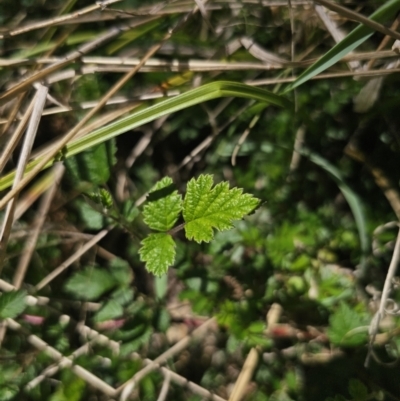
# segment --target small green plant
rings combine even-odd
[[[149,234],[141,243],[142,246],[139,251],[141,260],[145,262],[147,270],[158,276],[165,274],[170,266],[175,262],[175,242],[172,235],[181,229],[185,230],[186,238],[198,242],[210,242],[214,236],[214,229],[221,231],[230,229],[234,220],[238,220],[255,210],[261,201],[249,194],[243,194],[242,189],[236,188],[229,189],[229,185],[226,181],[213,186],[213,175],[201,175],[189,181],[184,199],[173,186],[172,178],[166,177],[159,181],[149,193],[148,202],[143,209],[144,222],[153,230],[158,232]],[[174,227],[182,212],[184,223]]]

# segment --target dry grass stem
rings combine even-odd
[[[73,263],[77,260],[85,253],[107,235],[111,228],[109,228],[101,231],[85,244],[59,266],[55,269],[48,275],[44,278],[35,286],[35,290],[38,291],[40,290],[49,283],[60,274]]]
[[[76,18],[92,12],[106,7],[111,4],[122,1],[123,0],[104,0],[95,4],[74,12],[70,14],[62,15],[62,16],[43,21],[32,24],[0,34],[0,39],[4,39],[10,36],[14,36],[25,33],[35,30],[52,26],[72,20],[75,20]]]
[[[108,100],[118,92],[125,84],[129,80],[134,76],[151,56],[156,53],[158,49],[162,46],[162,43],[172,35],[172,31],[164,37],[163,41],[151,48],[143,58],[141,63],[140,63],[116,83],[101,100],[96,107],[91,110],[85,117],[54,146],[52,150],[48,152],[36,166],[20,181],[18,185],[5,195],[0,202],[0,210],[17,194],[31,181],[60,150],[69,143],[86,123],[106,104]]]
[[[37,72],[28,78],[15,85],[0,96],[0,104],[3,104],[27,89],[32,83],[42,80],[52,73],[58,70],[82,57],[83,54],[86,54],[96,49],[101,45],[107,42],[118,35],[122,32],[130,29],[131,25],[120,25],[122,26],[113,27],[108,30],[101,36],[81,46],[67,55],[61,60]],[[140,21],[136,26],[146,23],[147,21]]]
[[[32,112],[22,147],[17,167],[13,184],[13,188],[17,187],[22,180],[25,168],[28,161],[41,117],[48,91],[47,87],[41,85],[36,94]],[[15,198],[8,203],[7,201],[7,207],[3,223],[0,237],[1,241],[0,246],[0,275],[4,265],[3,262],[11,229],[14,219],[14,215],[17,199]]]
[[[396,241],[391,261],[388,270],[383,289],[378,312],[375,315],[371,323],[369,331],[370,338],[368,354],[365,362],[365,366],[368,367],[369,365],[370,358],[373,352],[373,347],[375,339],[379,329],[380,320],[381,321],[385,314],[385,310],[388,299],[391,291],[393,280],[395,276],[397,267],[399,263],[400,259],[400,230],[399,230]]]
[[[23,281],[29,264],[33,253],[36,247],[37,241],[41,232],[53,199],[65,169],[62,163],[58,163],[53,167],[54,173],[54,180],[51,187],[47,190],[42,199],[36,216],[33,222],[33,230],[31,234],[27,239],[23,248],[13,279],[13,284],[17,289],[21,287]]]
[[[259,359],[259,355],[256,349],[252,348],[249,353],[244,364],[242,369],[233,389],[230,398],[229,396],[229,401],[238,401],[242,400],[247,393],[247,389],[256,367]]]
[[[157,368],[158,364],[162,364],[166,362],[166,361],[185,349],[189,344],[192,338],[201,337],[207,329],[211,326],[215,324],[215,319],[211,318],[205,322],[191,333],[191,335],[187,335],[181,340],[165,352],[160,355],[144,368],[138,372],[129,380],[117,389],[117,393],[121,392],[121,396],[120,401],[127,400],[133,389],[136,383],[137,383],[149,373]]]
[[[28,342],[37,349],[43,352],[60,363],[62,367],[68,367],[78,376],[92,386],[110,397],[115,396],[116,392],[115,389],[84,368],[76,364],[73,364],[72,360],[64,356],[53,347],[35,335],[26,333],[26,331],[19,323],[12,319],[6,319],[6,326],[15,331],[25,332]]]
[[[385,27],[385,26],[374,21],[369,18],[362,15],[338,4],[325,0],[314,0],[318,3],[333,11],[334,11],[346,18],[353,20],[371,28],[372,30],[380,32],[393,38],[399,40],[400,38],[400,33],[393,30]]]
[[[0,161],[0,172],[2,172],[6,164],[19,142],[29,120],[35,103],[36,101],[36,97],[34,97],[29,105],[27,109],[24,113],[18,125],[1,154]]]

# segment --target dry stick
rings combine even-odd
[[[8,327],[15,331],[21,331],[25,333],[27,337],[27,341],[37,349],[45,353],[62,364],[63,367],[68,367],[78,376],[95,388],[101,391],[105,394],[111,397],[115,396],[116,390],[93,374],[79,365],[73,364],[72,360],[64,356],[58,351],[35,335],[27,333],[19,323],[12,319],[6,319],[5,322]]]
[[[71,354],[67,358],[72,361],[79,357],[79,356],[87,354],[91,349],[93,345],[98,344],[105,344],[103,343],[111,344],[110,348],[114,350],[117,349],[119,350],[119,343],[118,343],[99,333],[89,340],[91,341],[86,343],[77,349]],[[60,363],[49,366],[41,372],[41,374],[26,384],[25,389],[29,391],[36,387],[38,385],[45,379],[55,375],[59,370],[63,367],[61,361]]]
[[[391,29],[387,28],[383,25],[376,22],[362,15],[347,8],[331,2],[326,0],[314,0],[314,1],[339,14],[349,19],[353,20],[371,28],[372,29],[380,32],[391,37],[396,39],[400,39],[400,33],[397,32]]]
[[[14,36],[34,30],[42,28],[48,27],[68,21],[75,19],[84,15],[105,7],[111,4],[121,1],[122,0],[106,0],[98,2],[95,4],[74,12],[70,14],[68,14],[48,20],[36,23],[12,30],[3,34],[0,34],[0,39],[6,38],[10,36]]]
[[[77,329],[81,334],[86,336],[90,339],[88,343],[82,346],[67,358],[73,359],[72,360],[89,351],[89,345],[93,342],[106,345],[114,352],[119,352],[119,343],[114,341],[92,329],[87,326],[79,325],[78,324]],[[188,380],[182,376],[164,367],[160,366],[160,364],[156,364],[158,368],[164,376],[168,375],[173,382],[183,387],[187,388],[194,393],[200,395],[201,397],[215,401],[227,401],[224,399],[214,394],[200,386]],[[43,371],[40,375],[27,384],[26,389],[31,390],[46,378],[50,377],[57,373],[62,366],[62,362],[58,364],[50,366]],[[155,363],[151,360],[146,358],[142,361],[147,365]],[[131,358],[138,359],[142,359],[139,354],[133,353]]]
[[[31,151],[45,102],[48,90],[48,88],[41,85],[35,97],[35,101],[30,119],[28,128],[26,133],[19,160],[13,184],[13,188],[17,187],[22,180],[23,174]],[[3,262],[6,251],[8,240],[11,230],[16,203],[17,199],[15,198],[7,204],[7,208],[3,222],[2,230],[0,236],[1,240],[0,247],[0,275],[4,264]]]
[[[350,77],[372,77],[391,74],[395,73],[400,72],[400,68],[395,68],[391,69],[381,69],[365,71],[350,71],[326,73],[315,76],[310,79],[315,80],[335,78]],[[288,77],[286,78],[274,78],[268,79],[248,80],[243,83],[254,86],[269,85],[280,83],[287,83],[294,82],[298,77]]]
[[[51,169],[43,175],[36,181],[20,198],[14,214],[14,221],[19,220],[22,216],[40,196],[42,194],[51,187],[54,180],[55,173],[55,169]]]
[[[201,396],[203,400],[204,399],[215,401],[226,401],[225,399],[217,395],[212,393],[204,388],[192,382],[172,371],[164,367],[159,367],[160,371],[164,376],[168,374],[173,382],[183,387],[187,388],[194,393]],[[147,364],[148,363],[152,363],[152,360],[146,359],[143,361]]]
[[[20,288],[24,278],[31,258],[36,246],[37,241],[48,213],[52,201],[57,189],[65,169],[62,163],[57,163],[54,167],[54,180],[52,185],[46,192],[40,204],[38,212],[33,224],[34,229],[28,238],[22,251],[22,254],[13,278],[13,284],[17,289]]]
[[[383,76],[372,79],[368,81],[353,100],[353,110],[358,113],[364,113],[371,109],[371,108],[376,102],[379,96],[380,90],[382,86],[384,80]],[[391,39],[391,37],[386,35],[378,46],[377,51],[378,52],[386,46]],[[369,60],[365,70],[369,70],[375,65],[376,58]],[[391,29],[397,29],[400,22],[400,17],[398,16],[392,25]],[[385,68],[391,68],[391,64],[386,64]]]
[[[242,145],[245,141],[250,133],[252,129],[257,123],[261,116],[261,113],[257,113],[253,118],[248,126],[243,133],[239,139],[239,140],[235,146],[234,150],[233,150],[231,158],[231,162],[232,166],[236,166],[236,158],[240,149]]]
[[[217,132],[216,135],[213,134],[209,136],[204,140],[194,149],[190,152],[188,156],[185,157],[179,165],[177,169],[180,169],[186,165],[198,155],[199,153],[208,148],[217,135],[221,132],[237,118],[241,114],[249,107],[249,102],[232,116],[229,120],[224,123],[221,127],[217,128]],[[225,106],[219,110],[219,113],[223,111],[223,109],[230,103],[227,102],[222,104]]]
[[[201,335],[210,326],[215,323],[215,318],[211,318],[205,322],[191,333],[192,334],[186,336],[173,346],[155,359],[149,364],[138,372],[129,380],[117,389],[117,393],[120,393],[122,391],[120,400],[123,401],[127,399],[131,393],[135,385],[148,374],[157,368],[157,364],[162,364],[179,352],[183,351],[189,344],[191,339]]]
[[[377,49],[376,53],[378,53],[387,45],[391,38],[390,36],[386,35],[382,40]],[[391,27],[391,29],[395,30],[399,27],[400,23],[400,16],[398,15]],[[367,66],[367,70],[371,69],[374,66],[376,59],[374,58],[369,61]]]
[[[157,401],[165,401],[168,394],[169,386],[170,386],[171,376],[169,372],[164,375],[164,379],[162,387],[159,395],[157,399]]]
[[[365,366],[368,367],[372,351],[373,344],[379,328],[379,324],[385,313],[385,307],[391,290],[392,282],[396,272],[397,266],[399,262],[400,258],[400,229],[399,231],[394,250],[385,281],[381,299],[379,309],[372,320],[370,328],[370,338],[368,354],[365,362]]]
[[[174,382],[183,387],[186,387],[193,392],[205,398],[217,401],[227,401],[222,398],[212,393],[200,386],[175,373],[164,367],[159,366],[161,362],[156,362],[146,358],[143,362],[147,365],[155,365],[164,375],[169,374]],[[39,384],[42,380],[55,374],[61,367],[71,367],[70,361],[87,351],[89,344],[85,344],[68,357],[59,358],[55,355],[59,362],[56,366],[54,365],[47,368],[37,377],[27,384],[28,389],[32,389]],[[88,337],[89,342],[94,341],[97,343],[105,344],[115,353],[119,353],[120,344],[112,340],[89,327],[79,323],[76,328],[81,335]],[[75,373],[93,386],[102,390],[101,380],[93,375],[85,375],[85,371],[81,376],[82,371],[79,366]],[[37,305],[47,305],[51,299],[44,297],[36,297],[28,295],[26,299],[27,304],[32,306]],[[0,289],[7,292],[15,290],[14,286],[0,279]],[[40,350],[44,342],[31,342],[34,346],[39,345]],[[136,353],[132,353],[132,357],[136,359],[141,359],[140,355]],[[111,390],[108,386],[105,390]],[[208,322],[214,321],[211,318]],[[13,328],[17,328],[14,324]],[[12,321],[10,323],[16,323]],[[194,331],[192,335],[196,333]]]
[[[337,26],[328,15],[325,10],[323,6],[315,5],[315,10],[317,14],[321,20],[336,43],[338,43],[344,39],[345,35],[342,31],[339,30]],[[360,62],[356,61],[349,61],[348,64],[350,70],[357,70],[361,68]]]
[[[22,93],[18,98],[13,106],[13,107],[10,114],[6,120],[6,124],[5,125],[0,131],[0,136],[1,136],[6,133],[8,129],[14,121],[15,118],[18,112],[21,108],[22,103],[26,95],[26,93]]]
[[[34,97],[29,105],[15,131],[4,149],[0,158],[0,173],[3,170],[8,160],[11,156],[17,145],[25,129],[32,112],[34,105],[36,101],[36,97]]]
[[[40,290],[60,274],[73,263],[92,247],[97,244],[100,240],[106,236],[112,227],[102,230],[84,245],[59,266],[55,269],[43,279],[35,286],[35,290],[38,291]]]
[[[244,364],[241,372],[236,382],[233,390],[229,399],[229,401],[240,401],[246,394],[248,385],[251,379],[258,362],[259,356],[258,351],[254,348],[252,348],[249,353]]]
[[[66,65],[78,59],[83,55],[95,49],[105,42],[108,41],[118,35],[123,31],[129,30],[132,26],[140,26],[156,18],[149,18],[139,22],[139,23],[131,25],[123,25],[111,28],[104,34],[94,40],[84,44],[76,50],[70,53],[63,59],[34,74],[25,80],[19,83],[1,95],[0,96],[0,104],[2,104],[14,97],[19,93],[25,90],[34,82],[41,80],[50,74],[60,69]]]
[[[111,9],[113,8],[107,9],[108,13],[104,15],[104,13],[99,16],[86,15],[75,20],[69,20],[64,22],[64,24],[75,24],[87,22],[95,22],[108,20],[117,18],[113,15],[109,15],[114,11],[118,13],[123,12],[117,17],[122,18],[131,18],[131,16],[136,16],[157,15],[161,16],[169,14],[183,13],[191,11],[193,7],[193,0],[183,2],[177,2],[173,5],[168,5],[164,8],[160,7],[158,11],[155,6],[148,6],[137,9],[133,12],[129,12],[125,10]],[[287,7],[287,0],[265,0],[263,1],[257,0],[243,1],[237,2],[227,1],[213,1],[205,6],[206,11],[221,10],[225,10],[228,8],[231,10],[243,10],[243,3],[251,4],[262,7]],[[292,0],[293,5],[309,5],[311,1],[307,0]]]
[[[300,151],[302,148],[304,144],[304,142],[306,130],[304,125],[303,125],[298,128],[298,129],[296,133],[294,145],[294,152],[293,152],[289,168],[289,172],[292,173],[297,169],[300,163],[301,159],[301,155]]]
[[[344,151],[346,155],[352,158],[357,161],[365,164],[365,165],[370,171],[376,183],[383,192],[385,196],[397,217],[400,221],[400,194],[393,185],[382,170],[371,163],[367,158],[363,152],[350,142],[346,147]]]
[[[147,61],[142,71],[146,71],[146,68],[156,71],[163,71],[167,69],[179,71],[185,70],[194,71],[202,71],[225,70],[225,66],[233,68],[244,69],[254,68],[257,69],[268,69],[266,63],[282,68],[291,67],[307,67],[319,59],[315,58],[292,62],[282,58],[256,44],[253,39],[245,37],[241,37],[240,42],[247,51],[256,58],[265,62],[261,64],[256,62],[232,62],[213,60],[189,59],[183,63],[178,60],[165,60],[157,58],[152,58]],[[86,57],[81,57],[79,61],[83,64],[115,66],[136,66],[141,60],[135,57],[115,57],[93,56]],[[46,64],[52,64],[63,61],[61,57],[42,57],[35,59],[0,59],[0,67],[13,68],[25,65]],[[355,52],[342,57],[340,61],[346,62],[356,60],[372,59],[394,57],[398,57],[398,54],[392,50],[380,50],[382,51],[364,52]],[[56,82],[51,74],[45,82]],[[76,70],[71,70],[71,74],[75,72],[76,75]],[[74,76],[74,75],[68,75],[68,79]],[[89,69],[88,72],[93,72]]]
[[[54,146],[52,150],[48,152],[38,164],[22,179],[18,185],[5,195],[3,199],[0,202],[0,210],[33,179],[45,166],[59,151],[61,149],[68,144],[85,124],[105,105],[109,98],[110,98],[128,82],[140,69],[145,63],[162,45],[166,40],[170,38],[172,34],[172,29],[163,39],[160,43],[152,47],[143,58],[141,62],[114,85],[101,100],[96,107],[89,111],[87,115],[70,131]]]

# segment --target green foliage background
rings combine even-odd
[[[264,88],[281,94],[295,105],[296,111],[240,98],[218,98],[187,108],[126,132],[63,161],[66,171],[39,239],[21,290],[0,294],[0,319],[13,318],[21,325],[20,331],[7,330],[0,353],[0,400],[103,400],[105,396],[65,367],[33,388],[25,387],[55,361],[27,341],[33,333],[67,357],[88,340],[76,332],[80,321],[119,344],[119,353],[98,342],[74,361],[115,389],[143,367],[132,353],[153,359],[171,347],[171,328],[190,331],[209,317],[216,317],[219,327],[169,361],[166,367],[226,399],[251,348],[256,347],[260,358],[247,392],[246,400],[400,400],[397,359],[398,316],[388,318],[374,351],[381,364],[373,359],[367,369],[364,364],[368,349],[368,327],[376,310],[396,236],[395,224],[375,233],[376,228],[398,219],[378,178],[384,177],[398,197],[400,176],[399,74],[384,76],[378,102],[365,114],[353,112],[353,100],[368,81],[349,77],[307,81],[296,88],[277,82]],[[185,67],[190,59],[261,63],[242,46],[228,55],[226,45],[245,36],[288,61],[294,39],[295,53],[313,59],[340,51],[310,8],[297,5],[292,9],[296,31],[291,33],[288,5],[273,8],[257,3],[216,1],[206,18],[198,11],[154,56],[166,61],[176,59]],[[181,231],[172,234],[177,247],[173,265],[166,276],[155,277],[146,270],[139,254],[140,244],[149,233],[146,206],[139,203],[161,178],[171,176],[180,193],[185,195],[187,182],[203,173],[213,175],[215,183],[226,182],[263,201],[257,212],[237,222],[230,231],[217,232],[211,243],[188,242]],[[192,72],[183,67],[182,71],[154,71],[138,73],[119,93],[135,103],[141,94],[160,94],[176,89],[184,93],[200,82],[206,84],[217,80],[239,82],[300,76],[306,68],[259,70],[253,69]],[[122,21],[114,17],[102,20],[97,13],[92,20],[52,27],[2,39],[1,59],[45,57],[47,50],[60,57]],[[75,110],[42,117],[35,150],[67,131],[86,114],[81,103],[100,99],[120,75],[112,69],[51,84],[51,94]],[[196,3],[170,2],[165,13],[155,11],[151,21],[124,32],[89,55],[104,57],[141,57]],[[5,29],[13,28],[21,12],[26,23],[44,19],[90,5],[91,1],[49,2],[2,0],[0,18]],[[34,287],[73,253],[81,242],[62,235],[64,231],[92,235],[107,227],[111,231],[100,243],[101,249],[92,249],[37,293]],[[10,284],[26,237],[16,234],[29,231],[38,206],[34,204],[13,228],[1,278]],[[142,379],[135,393],[138,400],[156,400],[164,379],[158,370]],[[141,20],[163,3],[126,0],[109,7],[136,13],[124,16]],[[167,400],[197,400],[201,397],[182,386],[171,383]],[[0,67],[0,84],[5,92],[9,83],[23,78],[22,68]],[[356,30],[367,39],[357,50],[374,53],[384,35]],[[399,2],[365,2],[359,12],[368,16],[385,4],[394,12]],[[278,325],[268,328],[266,316],[276,304],[282,307]],[[232,153],[246,129],[250,130],[238,153],[235,166],[231,162]],[[26,303],[26,294],[49,298],[44,304]],[[189,306],[187,314],[174,314],[174,306],[186,302]],[[356,28],[356,23],[343,19],[340,24],[348,32]],[[210,143],[187,161],[187,157],[210,136]],[[348,71],[346,63],[336,63],[329,72]],[[132,152],[145,136],[150,139],[144,150]],[[140,102],[139,111],[158,103],[159,99]],[[301,130],[304,134],[302,146],[294,152],[294,144]],[[389,25],[394,18],[378,12],[379,21]],[[110,106],[92,122],[119,108]],[[14,170],[16,154],[3,173]],[[119,187],[121,176],[125,177],[123,190]],[[398,299],[397,291],[392,292],[393,303]],[[313,67],[303,74],[311,78]],[[170,230],[176,221],[161,230]],[[80,70],[79,61],[72,68]]]

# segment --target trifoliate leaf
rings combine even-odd
[[[356,346],[366,342],[367,340],[367,331],[362,327],[368,324],[368,321],[365,316],[361,315],[351,308],[345,303],[341,301],[339,307],[331,317],[330,320],[330,326],[328,330],[328,336],[331,342],[336,345],[347,346]]]
[[[153,230],[162,231],[167,231],[171,229],[176,222],[182,209],[182,196],[175,190],[173,190],[173,183],[171,177],[165,177],[157,183],[151,191],[148,198],[148,202],[144,208],[143,214],[145,223]]]
[[[183,215],[185,222],[185,230],[187,239],[193,239],[199,243],[203,241],[208,242],[212,240],[214,235],[213,228],[220,231],[232,228],[232,221],[241,219],[255,209],[261,201],[249,194],[243,194],[242,189],[236,188],[229,189],[229,185],[226,181],[218,184],[213,188],[213,175],[201,175],[196,179],[190,180],[187,186],[187,191],[183,205]]]
[[[101,295],[116,285],[116,281],[112,275],[107,270],[98,268],[90,268],[76,273],[66,282],[65,287],[66,291],[70,292],[78,298],[89,300],[97,299]]]
[[[26,306],[26,291],[12,291],[10,292],[4,293],[0,295],[0,319],[13,318],[17,316],[22,313]]]
[[[173,265],[175,258],[175,242],[169,234],[163,233],[154,233],[156,234],[151,234],[141,242],[142,246],[139,251],[141,261],[146,262],[146,269],[158,277],[167,272],[169,266]]]

